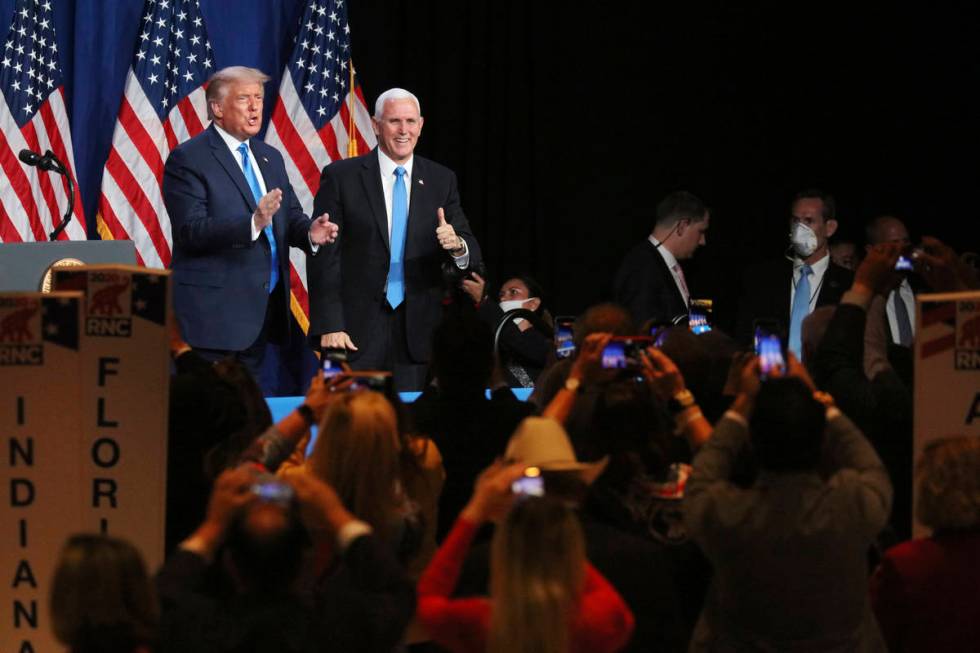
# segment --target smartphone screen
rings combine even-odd
[[[650,330],[650,335],[653,340],[653,346],[658,348],[662,347],[667,338],[670,329],[672,325],[661,325],[653,325]]]
[[[322,353],[322,372],[323,378],[328,379],[337,375],[344,371],[342,363],[347,362],[347,351],[341,348],[325,348]]]
[[[897,261],[894,269],[898,271],[913,271],[913,263],[911,257],[904,255],[900,255]]]
[[[511,487],[512,493],[520,497],[526,497],[530,496],[539,497],[544,496],[545,492],[544,483],[544,479],[538,467],[530,467],[525,470],[525,474],[513,482]]]
[[[270,480],[253,484],[251,488],[252,492],[261,500],[274,503],[287,504],[292,501],[294,495],[294,491],[292,487],[279,481]]]
[[[762,378],[767,378],[775,369],[784,370],[786,365],[785,350],[781,337],[776,333],[762,326],[757,326],[755,333],[755,350],[760,362],[760,370]]]
[[[569,317],[557,317],[555,321],[556,323],[555,338],[554,336],[556,356],[559,358],[568,358],[574,355],[576,349],[574,344],[572,326],[575,318]]]
[[[626,368],[627,364],[625,348],[625,341],[611,340],[603,350],[601,360],[602,367],[606,369],[622,369]]]
[[[689,328],[694,334],[699,335],[712,331],[711,320],[711,315],[714,302],[710,299],[692,299],[690,303],[689,318]]]

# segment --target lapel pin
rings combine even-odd
[[[263,162],[268,163],[268,159],[264,156],[262,158]]]
[[[417,180],[419,185],[424,185],[424,180],[420,178]]]

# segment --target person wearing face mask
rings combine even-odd
[[[834,197],[820,190],[811,189],[797,193],[792,202],[789,226],[789,244],[783,257],[751,266],[745,271],[738,308],[736,335],[739,340],[747,344],[752,342],[754,321],[758,319],[776,319],[786,329],[789,347],[797,356],[801,356],[801,329],[803,319],[818,306],[836,305],[853,280],[852,272],[832,262],[829,255],[828,239],[836,232],[838,226]]]
[[[496,302],[485,296],[485,280],[474,272],[469,279],[463,281],[463,290],[477,303],[479,316],[495,332],[506,312],[517,309],[527,309],[540,318],[536,324],[527,319],[515,318],[502,328],[499,343],[499,352],[505,379],[509,387],[533,387],[538,376],[547,364],[553,348],[553,318],[544,304],[544,292],[539,283],[529,276],[523,275],[511,278],[501,285]]]
[[[678,191],[670,194],[659,203],[656,210],[656,220],[652,233],[628,253],[621,264],[614,281],[614,300],[629,310],[635,323],[639,325],[651,321],[659,323],[683,323],[688,319],[691,294],[679,261],[691,258],[699,247],[705,244],[705,233],[709,227],[710,215],[706,206],[697,196],[684,191]]]

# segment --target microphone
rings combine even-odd
[[[29,149],[22,149],[19,153],[18,158],[23,162],[29,166],[37,166],[43,156]]]
[[[54,241],[67,226],[73,213],[75,199],[74,195],[75,189],[73,180],[67,169],[52,151],[48,150],[42,155],[29,149],[22,149],[17,157],[28,166],[36,167],[40,170],[54,172],[66,177],[68,188],[68,207],[61,222],[49,235],[50,240]]]

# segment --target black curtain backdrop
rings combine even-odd
[[[728,2],[643,3],[504,0],[350,0],[354,59],[370,106],[384,89],[401,85],[420,96],[426,121],[418,152],[452,167],[459,175],[463,204],[483,247],[493,282],[526,271],[544,283],[553,313],[576,313],[606,296],[621,255],[650,232],[655,204],[669,191],[684,188],[701,196],[713,208],[708,243],[686,267],[695,295],[715,298],[717,319],[724,328],[731,324],[741,269],[747,261],[779,256],[785,248],[790,196],[804,187],[819,186],[837,195],[842,235],[861,239],[866,220],[885,211],[904,218],[915,236],[933,233],[961,250],[979,248],[972,193],[978,177],[975,87],[980,79],[976,11],[972,2],[902,6],[853,3],[839,9],[817,2],[741,6]]]

